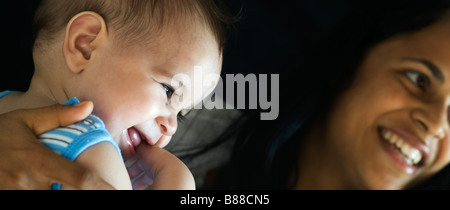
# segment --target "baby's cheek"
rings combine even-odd
[[[106,106],[102,107],[98,107],[98,112],[97,110],[94,114],[101,118],[104,123],[106,128],[110,133],[113,136],[119,135],[122,131],[132,126],[133,126],[131,119],[132,118],[129,114],[127,110],[121,109],[120,106],[115,107],[113,106]]]
[[[172,137],[173,136],[165,136],[163,135],[157,143],[157,144],[154,145],[161,148],[163,148],[169,144]]]

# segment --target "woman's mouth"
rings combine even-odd
[[[405,131],[398,129],[393,129],[389,128],[379,127],[379,132],[383,148],[389,155],[395,164],[403,171],[408,174],[412,174],[416,172],[418,168],[422,167],[429,152],[427,146],[415,136]]]
[[[395,134],[389,131],[383,129],[382,133],[384,140],[388,141],[388,142],[396,147],[404,156],[406,162],[411,165],[417,165],[422,159],[422,155],[419,150],[412,147],[401,138],[399,137]]]

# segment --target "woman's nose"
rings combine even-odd
[[[446,128],[449,126],[449,117],[448,115],[449,107],[446,105],[435,106],[426,109],[417,109],[412,112],[412,117],[415,121],[419,127],[425,131],[427,135],[431,135],[441,139],[444,137]]]
[[[174,135],[177,129],[177,116],[173,114],[169,115],[171,116],[161,116],[156,118],[156,122],[158,125],[162,134],[166,136],[170,136]]]

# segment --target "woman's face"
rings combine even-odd
[[[344,174],[354,187],[358,188],[381,189],[401,189],[415,185],[439,171],[450,162],[449,114],[450,98],[450,19],[446,18],[420,31],[405,35],[396,36],[376,46],[369,52],[359,68],[351,87],[340,96],[334,105],[325,127],[325,136],[330,160],[337,165],[339,169],[338,174]]]

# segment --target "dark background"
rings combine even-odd
[[[235,24],[235,29],[231,33],[229,40],[224,52],[223,74],[250,73],[278,73],[282,76],[285,71],[300,71],[303,55],[307,53],[311,43],[332,25],[335,20],[356,0],[313,0],[291,1],[253,0],[224,0],[232,14],[240,14],[241,20]],[[32,41],[31,37],[33,13],[40,0],[3,0],[0,14],[1,22],[1,45],[2,52],[0,56],[0,90],[17,90],[26,91],[33,73],[33,64],[31,52]]]

